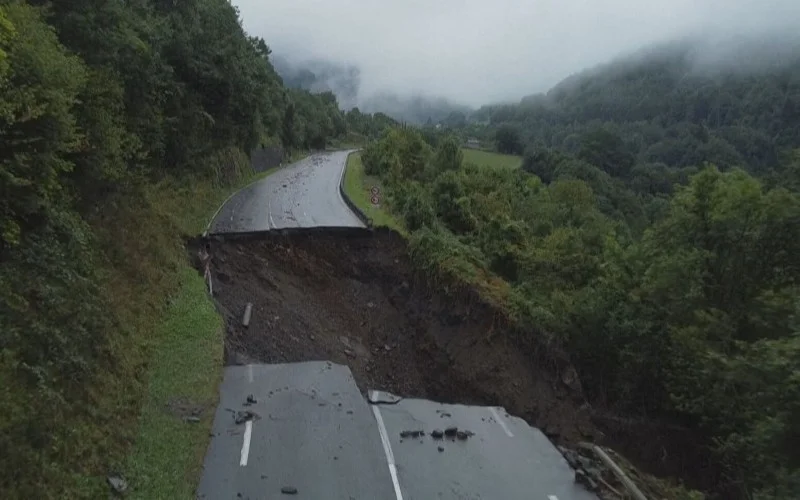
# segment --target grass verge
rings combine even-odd
[[[181,241],[176,245],[160,245],[166,255],[159,268],[160,280],[148,279],[147,283],[161,282],[151,293],[169,295],[165,310],[154,325],[136,324],[136,331],[150,331],[144,399],[132,448],[122,469],[131,486],[130,498],[153,499],[192,499],[198,484],[218,396],[223,364],[223,323],[207,294],[204,280],[188,261]],[[277,171],[281,166],[263,172],[244,176],[231,186],[220,188],[205,182],[176,186],[172,183],[156,187],[150,195],[155,218],[168,221],[155,226],[163,229],[169,227],[174,235],[195,235],[201,233],[215,210],[234,192]],[[200,422],[190,422],[185,419],[197,416]],[[137,290],[139,294],[150,290]]]
[[[374,226],[384,226],[395,230],[404,235],[408,235],[400,220],[391,215],[385,208],[373,205],[370,200],[371,194],[370,189],[374,186],[380,187],[379,179],[366,175],[360,153],[354,153],[349,155],[347,162],[344,183],[344,188],[345,192],[350,198],[366,215],[372,219]]]
[[[152,355],[146,398],[140,419],[139,434],[129,459],[127,474],[133,484],[131,498],[154,499],[192,499],[199,476],[217,401],[218,384],[221,378],[222,356],[222,320],[207,297],[203,278],[187,264],[180,270],[180,288],[168,309],[164,320],[155,333],[160,340]],[[184,419],[191,416],[200,416],[199,423],[190,423]]]
[[[492,167],[505,168],[520,168],[523,160],[520,156],[502,154],[467,148],[462,148],[465,162]]]

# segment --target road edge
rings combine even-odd
[[[341,196],[343,200],[354,214],[364,223],[367,228],[372,229],[373,227],[373,220],[365,214],[349,197],[344,187],[345,178],[348,166],[348,162],[351,155],[356,153],[360,150],[351,150],[345,159],[338,187]]]

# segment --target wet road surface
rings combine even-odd
[[[224,204],[211,224],[210,233],[229,233],[259,231],[299,227],[365,227],[340,197],[339,185],[349,151],[337,151],[314,154],[298,162],[280,169],[267,177],[239,191]]]
[[[571,468],[544,435],[520,419],[508,416],[502,408],[444,405],[429,401],[394,398],[386,393],[370,394],[370,399],[387,403],[371,404],[362,396],[348,367],[327,362],[309,362],[292,364],[227,366],[198,494],[201,499],[249,499],[298,498],[320,500],[382,499],[393,500],[464,499],[479,500],[588,500],[596,498],[575,484]],[[433,439],[431,432],[454,426],[475,433],[466,439],[451,438]],[[407,437],[406,431],[425,430],[425,436]],[[246,410],[254,414],[237,422]]]
[[[503,408],[441,404],[427,400],[403,399],[395,404],[372,405],[373,412],[378,412],[384,424],[397,469],[398,481],[404,499],[537,499],[546,500],[559,499],[590,500],[596,498],[574,482],[574,473],[563,457],[542,432],[529,426],[524,420],[508,415]],[[449,429],[456,429],[466,434],[438,439],[430,437],[431,432]],[[424,429],[426,436],[418,438],[403,438],[400,433]]]
[[[206,456],[203,474],[197,497],[205,499],[269,499],[282,497],[282,488],[296,488],[301,499],[393,499],[394,495],[376,424],[366,401],[361,395],[348,367],[324,362],[307,362],[288,364],[234,366],[226,368],[213,428],[213,436]],[[236,411],[250,410],[258,416],[249,423],[235,423]],[[256,404],[244,405],[249,394],[256,400]]]

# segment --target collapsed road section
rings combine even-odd
[[[572,369],[558,354],[534,347],[536,332],[515,332],[503,316],[468,290],[447,293],[429,285],[425,277],[415,273],[409,261],[406,241],[394,231],[351,228],[325,228],[229,236],[208,240],[215,299],[226,320],[226,360],[227,364],[278,363],[324,360],[349,366],[360,389],[381,389],[405,397],[419,397],[446,402],[503,406],[541,429],[554,440],[571,442],[591,438],[594,429],[580,409],[584,401],[579,386],[573,385]],[[248,303],[253,303],[249,327],[240,324]]]
[[[516,332],[503,316],[468,290],[445,292],[434,287],[410,265],[405,239],[392,231],[351,228],[320,228],[218,236],[193,243],[204,247],[217,305],[226,319],[226,372],[199,495],[209,498],[235,496],[265,499],[264,492],[305,491],[303,498],[595,498],[575,482],[575,474],[549,438],[566,445],[593,438],[594,429],[581,407],[584,401],[567,365],[557,354],[532,349],[534,332]],[[367,394],[372,389],[373,403],[369,408]],[[529,343],[521,349],[515,338]]]

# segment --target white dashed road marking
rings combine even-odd
[[[490,407],[489,409],[497,423],[501,426],[504,431],[509,437],[513,437],[513,434],[495,407]]]
[[[377,422],[381,439],[385,453],[397,500],[403,500],[403,498],[400,487],[394,457],[386,428],[379,409],[377,405],[373,405],[372,408],[374,414]]]
[[[240,466],[246,466],[248,462],[249,452],[252,433],[252,420],[245,421],[245,429],[243,442],[240,459]]]

